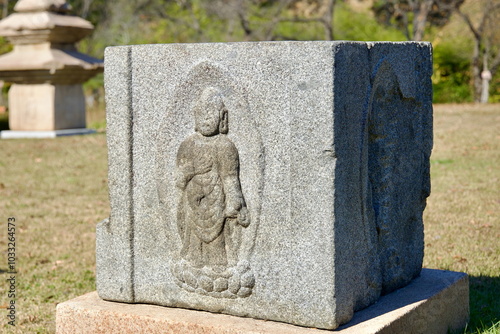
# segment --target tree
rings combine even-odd
[[[283,34],[282,25],[288,25],[319,24],[323,30],[323,39],[328,40],[334,40],[334,34],[333,17],[336,0],[219,0],[205,3],[205,8],[208,13],[215,15],[230,22],[237,22],[244,32],[244,40],[293,40],[298,38],[292,34]]]
[[[441,27],[447,24],[452,13],[463,4],[464,0],[379,0],[374,3],[372,9],[376,18],[382,24],[395,26],[403,32],[408,40],[422,41],[425,31],[428,26],[434,26]]]
[[[5,18],[10,14],[12,13],[13,9],[17,1],[9,0],[2,0],[1,10],[2,12],[0,19]]]
[[[482,5],[479,11],[479,15],[475,15],[477,20],[473,20],[473,15],[467,13],[459,8],[457,8],[457,12],[464,21],[471,32],[473,36],[474,45],[472,54],[471,67],[473,86],[474,99],[476,102],[487,103],[489,98],[489,82],[496,74],[500,66],[500,34],[498,30],[498,23],[500,19],[500,2],[492,0],[483,0],[479,1],[475,1],[473,5]]]
[[[2,18],[6,18],[8,14],[8,2],[10,1],[6,0],[3,0],[2,13]]]
[[[99,24],[107,19],[109,10],[106,5],[106,0],[70,0],[68,1],[71,5],[72,9],[71,13],[78,16],[90,21],[95,25]]]
[[[334,40],[334,12],[336,0],[306,0],[304,1],[293,1],[293,5],[295,9],[294,17],[290,19],[284,18],[279,21],[284,22],[313,23],[315,22],[321,24],[324,30],[324,40]]]

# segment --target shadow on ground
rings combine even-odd
[[[470,296],[470,321],[466,333],[473,333],[490,328],[495,324],[500,323],[500,277],[480,276],[469,276]]]

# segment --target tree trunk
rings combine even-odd
[[[2,14],[2,18],[6,18],[8,14],[8,1],[10,0],[3,0],[3,7]]]
[[[489,95],[489,83],[492,78],[491,72],[489,71],[488,64],[488,58],[489,48],[487,47],[483,54],[483,70],[481,74],[482,84],[482,88],[480,100],[481,103],[488,103]]]
[[[488,103],[489,97],[489,79],[483,77],[482,80],[482,90],[480,99],[480,103]],[[487,73],[486,76],[488,76]],[[490,72],[485,72],[488,73]]]
[[[427,18],[432,7],[434,0],[424,0],[419,3],[415,4],[414,12],[413,27],[413,41],[421,41],[423,38],[427,21]]]
[[[328,40],[334,40],[334,9],[336,1],[337,0],[327,0],[326,9],[326,11],[323,17],[323,21],[325,32],[325,39]]]
[[[482,82],[480,66],[480,53],[481,41],[476,39],[474,44],[474,48],[471,66],[473,82],[474,92],[474,101],[479,103],[482,91]]]
[[[89,13],[90,7],[91,4],[93,0],[84,0],[83,3],[81,14],[80,16],[85,19],[86,19]]]
[[[490,68],[488,68],[487,59],[489,55],[489,50],[488,33],[486,29],[486,24],[493,19],[493,15],[500,10],[500,5],[497,1],[487,0],[484,6],[482,16],[477,27],[472,22],[469,16],[457,8],[457,12],[464,20],[472,33],[474,37],[474,47],[471,65],[474,101],[477,102],[487,103],[489,95],[489,82],[497,70],[500,65],[500,51],[493,60]],[[482,72],[480,66],[481,60],[481,53],[483,53],[483,70]]]
[[[3,94],[4,81],[0,80],[0,106],[5,106],[6,104],[4,103]]]

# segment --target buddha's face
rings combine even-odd
[[[204,136],[213,136],[219,133],[219,128],[221,120],[220,116],[223,108],[223,104],[219,96],[211,96],[206,99],[201,99],[196,109],[196,113],[195,117],[196,127],[197,131]]]

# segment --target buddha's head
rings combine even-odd
[[[204,136],[213,136],[219,134],[228,134],[228,112],[224,104],[221,93],[217,88],[211,87],[206,87],[203,91],[194,108],[195,118],[195,130]]]

